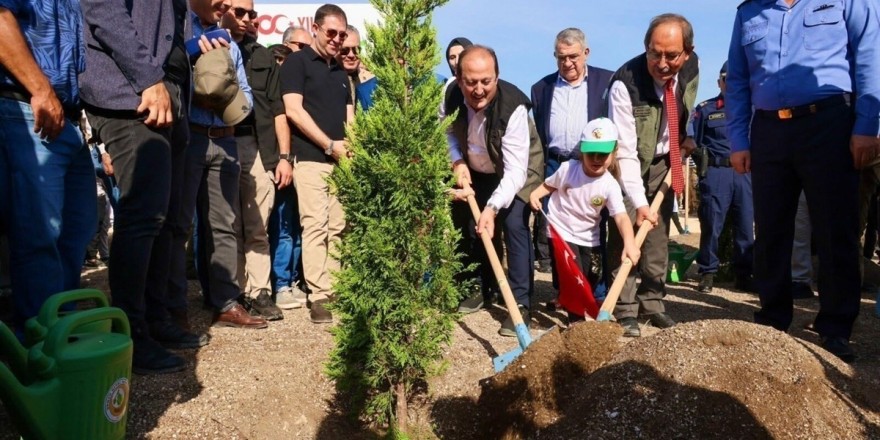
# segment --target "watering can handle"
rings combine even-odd
[[[130,324],[125,314],[121,309],[113,307],[103,307],[105,308],[92,309],[69,315],[60,319],[50,330],[48,335],[45,340],[43,350],[46,355],[50,357],[54,357],[57,350],[66,344],[69,336],[80,326],[100,321],[108,320],[112,320],[112,332],[124,334],[130,337]]]
[[[44,303],[39,312],[38,321],[47,328],[51,328],[59,319],[59,314],[61,307],[72,302],[86,300],[95,300],[99,308],[110,307],[106,295],[99,290],[93,289],[77,289],[56,294],[48,298]]]

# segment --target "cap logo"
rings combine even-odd
[[[603,139],[603,135],[604,135],[601,127],[597,127],[592,130],[591,135],[592,135],[594,139]]]

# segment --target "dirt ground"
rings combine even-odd
[[[557,325],[500,376],[493,375],[492,358],[517,346],[516,340],[499,336],[497,331],[506,314],[500,306],[461,318],[445,357],[449,366],[443,375],[430,380],[426,395],[415,403],[410,422],[417,430],[415,438],[475,439],[490,438],[880,438],[880,320],[874,316],[875,293],[865,292],[852,340],[860,360],[848,367],[816,346],[818,336],[803,329],[817,311],[818,299],[798,300],[795,305],[795,320],[789,335],[750,324],[758,303],[756,295],[736,291],[728,284],[717,285],[712,294],[698,294],[692,266],[685,281],[668,286],[667,312],[681,324],[664,332],[645,325],[640,339],[622,338],[616,324],[585,323],[559,333],[564,314],[547,311],[542,305],[553,296],[548,274],[537,274],[532,336]],[[346,397],[337,395],[332,384],[323,374],[323,366],[333,342],[327,326],[310,324],[307,309],[286,311],[284,320],[271,323],[268,330],[242,330],[210,327],[210,312],[202,309],[196,282],[190,284],[190,312],[196,329],[211,333],[211,344],[199,350],[182,351],[190,366],[182,373],[149,377],[133,376],[128,425],[128,438],[177,439],[371,439],[377,435],[344,415]],[[106,290],[106,268],[85,272],[83,284]],[[6,413],[0,410],[0,439],[17,439]],[[880,286],[880,267],[873,263],[866,264],[867,282]],[[695,248],[699,234],[674,237],[676,241]]]

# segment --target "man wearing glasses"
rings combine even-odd
[[[317,9],[312,28],[315,42],[288,57],[281,69],[281,90],[287,116],[292,125],[292,149],[294,156],[294,182],[297,191],[302,232],[303,267],[306,282],[311,292],[309,300],[311,304],[310,318],[313,323],[332,323],[332,315],[325,307],[332,295],[331,272],[340,269],[339,263],[333,256],[335,248],[340,241],[345,222],[342,207],[326,180],[336,164],[350,155],[345,137],[345,124],[353,119],[352,99],[347,74],[335,59],[348,36],[346,14],[336,5],[326,4]]]
[[[297,52],[303,48],[312,44],[312,37],[308,30],[300,26],[290,26],[285,31],[282,38],[283,44],[289,47],[293,52]]]
[[[654,225],[643,245],[641,259],[628,276],[614,311],[618,322],[624,327],[624,336],[640,337],[638,316],[642,314],[654,327],[667,328],[676,323],[666,315],[663,302],[667,264],[669,221],[672,214],[673,194],[666,197],[658,213],[650,213],[649,206],[668,172],[672,173],[672,191],[683,192],[682,159],[688,154],[680,145],[685,139],[687,118],[695,103],[698,79],[698,62],[693,50],[693,30],[686,18],[676,14],[664,14],[653,18],[644,38],[645,52],[627,62],[614,74],[609,94],[609,115],[618,127],[620,139],[618,157],[622,182],[630,215],[638,227],[647,220]],[[611,221],[609,239],[609,255],[621,255],[622,245],[619,231]],[[619,259],[609,258],[610,266],[619,266]],[[635,280],[641,275],[641,284],[636,289]]]
[[[738,174],[730,167],[730,146],[726,130],[725,101],[727,66],[726,61],[721,69],[718,83],[721,93],[716,97],[698,104],[688,125],[688,135],[693,138],[697,148],[694,153],[699,175],[699,215],[701,231],[699,255],[697,261],[701,278],[697,291],[708,294],[713,290],[714,274],[719,270],[718,243],[728,212],[733,216],[731,220],[734,231],[734,248],[732,265],[736,276],[735,288],[745,291],[751,291],[752,251],[754,240],[752,189],[750,173]]]
[[[362,64],[360,57],[360,34],[357,28],[351,25],[347,26],[348,37],[344,42],[342,48],[337,56],[337,61],[342,65],[349,77],[351,86],[353,101],[358,103],[364,111],[368,110],[372,105],[372,95],[378,85],[378,81],[375,76]]]
[[[275,197],[275,184],[280,190],[292,184],[292,161],[290,155],[290,135],[279,90],[278,67],[271,52],[247,34],[247,30],[257,16],[257,12],[253,9],[253,0],[233,0],[230,8],[222,18],[221,25],[228,30],[241,51],[246,76],[254,97],[254,111],[235,127],[235,135],[241,169],[239,182],[240,215],[236,216],[235,229],[238,241],[238,281],[250,308],[270,321],[283,319],[283,314],[272,299],[270,247],[267,228]]]
[[[532,86],[531,96],[536,127],[544,148],[545,166],[545,177],[551,177],[563,162],[579,157],[578,142],[587,122],[603,115],[605,108],[604,96],[613,73],[608,70],[586,65],[590,51],[587,39],[582,30],[575,28],[567,28],[558,33],[555,40],[553,53],[558,70],[544,77]],[[548,245],[545,217],[538,215],[535,219],[535,237],[536,269],[547,273],[551,269],[550,262],[552,255]]]

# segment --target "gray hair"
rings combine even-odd
[[[667,13],[656,16],[652,19],[644,38],[644,43],[645,49],[649,48],[653,32],[661,25],[664,24],[673,22],[679,24],[681,30],[683,41],[683,47],[686,53],[690,53],[694,47],[694,35],[693,28],[689,21],[682,15],[671,13]]]
[[[293,35],[297,30],[301,30],[306,31],[306,29],[300,26],[295,25],[291,25],[284,31],[282,39],[282,44],[287,44],[291,42]]]
[[[346,28],[346,32],[350,35],[352,34],[356,35],[360,40],[361,36],[359,30],[354,26],[350,24],[348,24]]]
[[[588,48],[588,44],[587,39],[583,31],[577,28],[566,28],[558,33],[555,40],[554,46],[560,44],[571,45],[580,44],[584,49]]]

